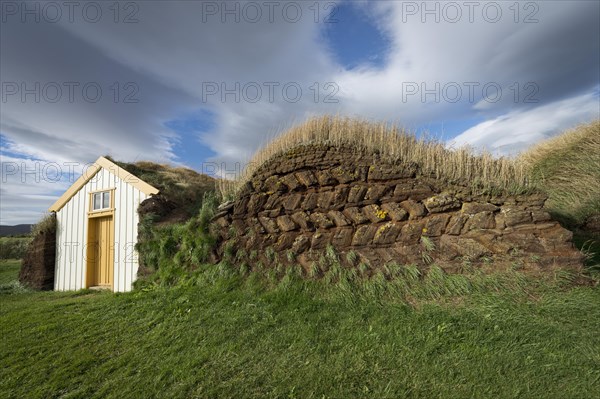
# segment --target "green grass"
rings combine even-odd
[[[600,272],[600,238],[598,235],[590,234],[580,230],[575,230],[573,237],[573,242],[576,247],[582,251],[585,256],[585,263],[588,269]]]
[[[136,248],[140,254],[140,260],[142,265],[152,273],[147,277],[154,282],[159,282],[163,285],[172,286],[173,282],[188,275],[191,270],[195,270],[209,259],[211,252],[215,245],[216,240],[210,230],[210,221],[217,207],[217,199],[214,193],[208,193],[203,196],[202,205],[198,213],[183,223],[176,223],[160,226],[154,225],[153,215],[147,215],[141,220],[139,239]],[[148,283],[146,277],[136,281],[136,286],[142,286]]]
[[[349,284],[342,271],[336,270],[338,282],[325,288],[322,281],[301,281],[288,272],[278,280],[265,281],[254,273],[242,279],[231,269],[220,266],[196,273],[173,289],[156,287],[124,295],[84,291],[76,293],[12,293],[1,295],[0,322],[3,337],[0,352],[0,390],[3,398],[191,398],[195,397],[244,398],[467,398],[478,397],[509,398],[589,398],[600,391],[600,293],[599,287],[568,287],[555,281],[546,283],[513,275],[487,277],[487,289],[471,289],[469,295],[428,295],[438,300],[428,300],[427,288],[451,279],[435,274],[412,283],[424,287],[419,298],[413,298],[412,305],[392,296],[380,295],[374,298],[342,294]],[[495,288],[493,282],[504,281]]]
[[[9,260],[0,260],[0,285],[5,285],[17,280],[19,272],[21,265],[21,259],[11,259]]]

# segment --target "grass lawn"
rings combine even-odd
[[[11,259],[13,260],[0,260],[0,285],[4,285],[16,280],[17,280],[19,272],[21,265],[21,260]]]
[[[119,294],[85,291],[74,293],[4,291],[1,296],[0,323],[2,334],[0,353],[0,396],[4,398],[266,398],[272,397],[291,398],[592,398],[600,392],[600,288],[580,287],[568,289],[544,286],[505,294],[494,290],[434,301],[418,301],[410,305],[396,300],[351,300],[317,293],[313,283],[290,282],[270,287],[251,278],[211,277],[194,286]],[[2,276],[9,267],[2,263]]]

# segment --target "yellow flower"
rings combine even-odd
[[[385,219],[387,215],[387,212],[383,210],[379,210],[376,212],[376,216],[380,219]]]

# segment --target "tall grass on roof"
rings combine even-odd
[[[593,214],[600,214],[600,119],[575,127],[552,139],[542,142],[520,156],[519,161],[523,163],[531,175],[549,196],[546,206],[567,224],[578,225],[584,222],[587,217]]]
[[[464,147],[456,149],[448,149],[444,143],[436,140],[420,139],[398,126],[381,122],[373,122],[353,118],[330,116],[323,116],[310,119],[306,122],[290,129],[273,140],[255,154],[239,179],[231,183],[221,182],[220,187],[225,196],[231,196],[259,170],[264,167],[268,167],[269,160],[297,146],[312,144],[318,144],[338,148],[352,149],[355,153],[370,154],[377,154],[385,161],[405,163],[415,163],[419,165],[422,173],[448,182],[459,183],[467,183],[482,189],[494,189],[503,191],[520,192],[531,186],[526,174],[520,164],[509,158],[496,158],[488,153],[474,155],[471,149]]]

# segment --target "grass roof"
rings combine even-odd
[[[235,194],[257,171],[266,166],[271,158],[278,156],[295,147],[308,144],[322,144],[330,147],[352,149],[355,153],[376,154],[383,160],[388,160],[395,163],[415,163],[419,165],[421,173],[429,175],[444,181],[466,184],[480,188],[514,192],[520,192],[532,187],[529,177],[522,164],[511,158],[497,158],[487,152],[476,156],[470,148],[449,149],[443,142],[419,138],[396,125],[374,122],[353,118],[324,116],[311,119],[284,132],[258,151],[251,160],[240,178],[228,184],[221,184],[220,188],[226,196]]]
[[[216,180],[208,175],[201,174],[191,169],[146,161],[140,161],[133,163],[120,162],[107,157],[113,162],[142,180],[159,189],[161,195],[167,199],[177,204],[180,208],[185,210],[190,215],[196,214],[201,205],[205,192],[214,191],[215,189]]]

